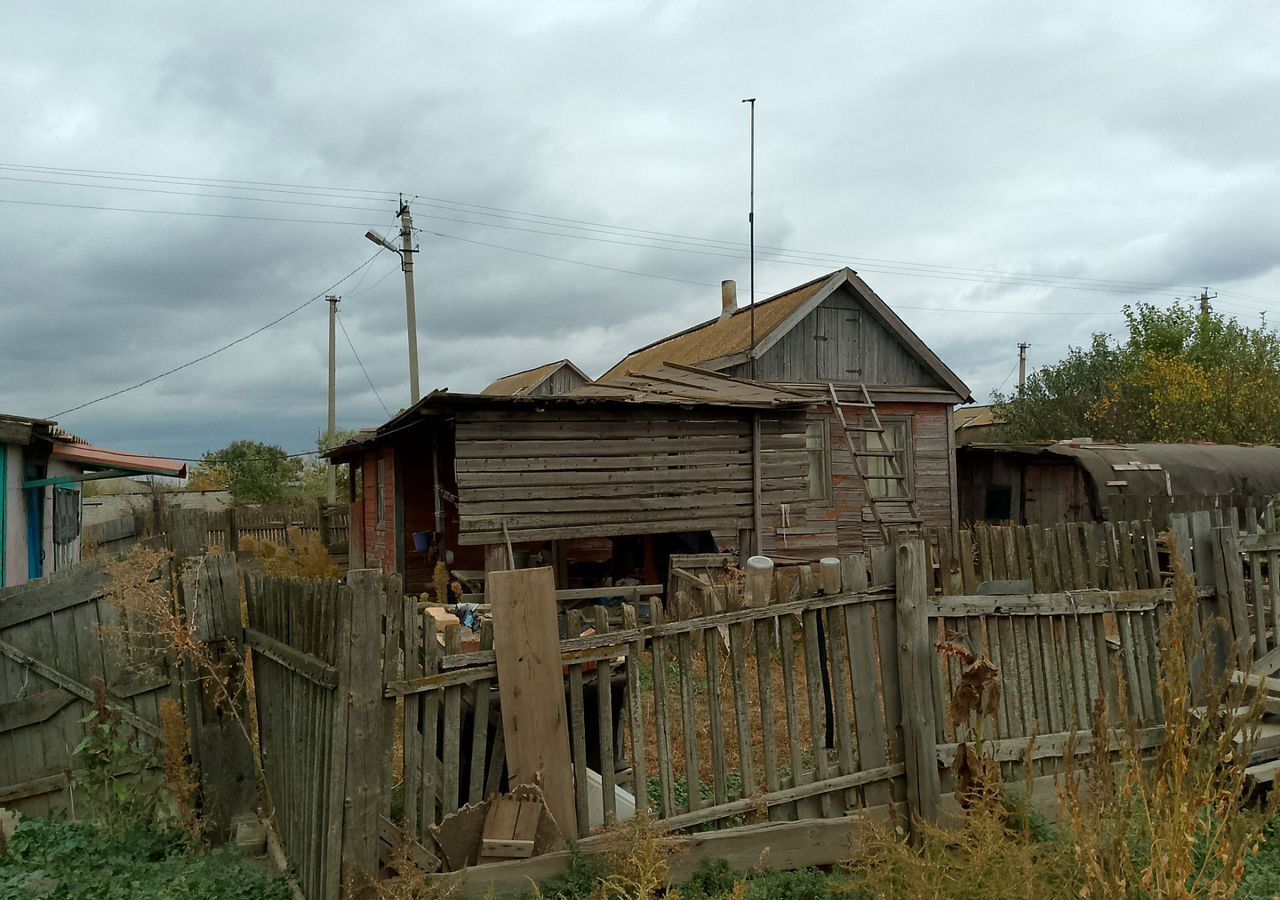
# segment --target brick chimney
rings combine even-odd
[[[721,284],[722,294],[722,310],[720,316],[721,319],[725,319],[734,313],[737,308],[736,282],[733,280],[723,280]]]

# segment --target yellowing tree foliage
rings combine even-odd
[[[1029,375],[1025,388],[1012,395],[995,394],[995,414],[1005,420],[1004,440],[1055,440],[1083,437],[1129,441],[1177,442],[1203,440],[1224,443],[1280,443],[1280,336],[1264,322],[1255,328],[1242,325],[1234,319],[1179,303],[1163,310],[1145,303],[1125,309],[1129,338],[1123,343],[1112,342],[1105,335],[1095,335],[1089,348],[1072,348],[1065,359]]]

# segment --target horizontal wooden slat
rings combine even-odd
[[[984,742],[984,754],[1000,762],[1019,762],[1028,758],[1027,747],[1031,746],[1030,759],[1044,759],[1064,756],[1071,737],[1070,731],[1036,736],[994,740],[990,738]],[[1143,749],[1148,749],[1159,744],[1164,737],[1163,725],[1138,730],[1136,734],[1139,746]],[[958,743],[937,744],[938,761],[949,768],[955,760]],[[1077,755],[1087,753],[1092,749],[1093,739],[1089,730],[1081,729],[1075,733],[1075,751]],[[1120,749],[1125,743],[1126,737],[1122,729],[1115,729],[1110,739],[1110,749]]]
[[[643,469],[635,471],[544,471],[527,472],[515,471],[493,472],[459,472],[457,479],[457,486],[475,497],[477,491],[543,488],[561,489],[565,486],[599,485],[603,489],[620,486],[634,486],[691,482],[750,481],[752,474],[750,465],[708,465],[678,469]]]
[[[750,450],[667,453],[639,453],[634,455],[574,457],[551,456],[540,458],[460,458],[455,461],[455,472],[565,471],[572,472],[587,470],[697,467],[720,465],[750,465],[751,459]]]
[[[66,576],[30,582],[0,591],[0,630],[48,614],[96,600],[101,597],[108,579],[105,566],[85,562],[69,572]]]
[[[0,734],[46,721],[76,699],[75,695],[60,689],[37,692],[23,699],[0,704]]]
[[[933,617],[960,617],[972,615],[1047,615],[1104,613],[1119,609],[1130,612],[1152,609],[1159,604],[1173,601],[1173,594],[1169,588],[1126,591],[1110,591],[1090,590],[1026,595],[952,596],[933,598],[929,605],[929,615]]]
[[[718,530],[729,531],[752,527],[750,515],[736,515],[717,518],[701,518],[604,524],[556,525],[518,529],[462,532],[458,542],[465,546],[501,543],[509,538],[515,542],[604,537],[647,534],[713,532]]]
[[[458,488],[462,503],[529,501],[540,501],[544,507],[547,500],[556,501],[555,506],[564,509],[563,502],[592,500],[608,501],[631,497],[649,498],[664,497],[677,497],[698,498],[719,493],[742,494],[751,492],[751,481],[749,475],[745,478],[724,479],[712,478],[687,479],[681,482],[655,480],[646,482],[588,483],[554,486],[525,486],[519,477],[511,479],[508,487]]]
[[[244,628],[245,642],[256,651],[315,683],[324,687],[334,687],[337,683],[338,671],[324,661],[252,628]]]
[[[748,440],[738,436],[706,436],[683,438],[572,439],[560,440],[474,441],[458,441],[456,445],[456,459],[472,459],[568,457],[585,457],[706,451],[730,451],[750,445]]]
[[[677,496],[592,497],[579,499],[560,499],[551,504],[541,498],[472,502],[468,494],[460,496],[459,513],[464,518],[475,516],[493,516],[507,518],[510,529],[512,520],[521,521],[535,520],[540,524],[556,517],[568,516],[573,513],[592,514],[592,521],[608,521],[617,519],[615,512],[666,512],[675,511],[683,514],[708,508],[717,509],[750,505],[752,497],[750,491],[735,491],[716,490]]]

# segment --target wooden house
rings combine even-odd
[[[359,440],[329,452],[329,459],[351,465],[350,563],[403,574],[408,591],[429,588],[438,560],[458,572],[506,566],[507,543],[519,562],[540,561],[556,566],[558,587],[593,587],[604,578],[639,577],[650,585],[666,578],[666,557],[672,552],[716,550],[713,533],[737,545],[782,505],[797,503],[813,490],[804,427],[812,396],[687,367],[673,366],[605,384],[586,384],[563,394],[491,396],[435,392]]]
[[[495,381],[481,392],[486,395],[497,396],[550,396],[564,394],[590,383],[591,379],[567,358],[506,376]]]
[[[1165,527],[1169,513],[1221,508],[1262,508],[1280,493],[1280,447],[1191,443],[1175,444],[1076,441],[1044,444],[976,444],[958,448],[957,465],[960,478],[960,514],[962,522],[982,522],[1048,526],[1073,522],[1152,520],[1156,528]]]
[[[79,561],[81,552],[82,504],[81,483],[91,480],[145,474],[186,477],[185,463],[110,450],[94,446],[58,428],[54,421],[0,414],[0,587],[17,584],[63,569]]]
[[[760,531],[764,552],[810,558],[884,543],[894,526],[956,526],[958,515],[953,408],[971,399],[969,389],[857,274],[846,267],[755,304],[738,308],[733,282],[724,282],[719,316],[630,353],[598,381],[603,384],[671,363],[695,366],[807,394],[818,401],[807,413],[804,437],[810,472],[810,493],[798,502],[770,504]]]

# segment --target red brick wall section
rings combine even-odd
[[[362,458],[363,480],[362,498],[358,502],[362,509],[352,511],[352,522],[360,521],[362,525],[362,540],[365,568],[379,568],[385,573],[396,572],[395,531],[395,483],[394,451],[391,447],[367,450]],[[380,522],[378,518],[379,464],[382,460],[382,476],[383,514]]]

